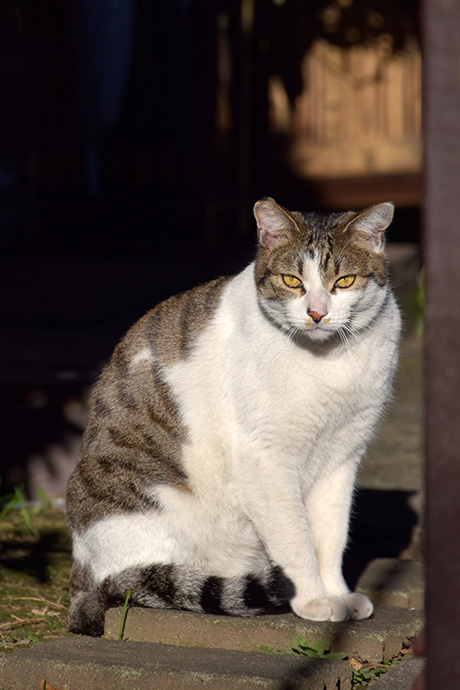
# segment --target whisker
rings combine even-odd
[[[357,332],[348,324],[344,324],[343,327],[342,327],[345,332],[353,337],[357,340],[359,340],[359,336]]]
[[[286,334],[290,339],[294,339],[299,329],[295,326],[292,324],[283,324],[281,328],[282,332]]]
[[[341,343],[344,345],[348,352],[352,351],[351,350],[351,347],[347,335],[346,330],[342,327],[341,327],[337,330]]]

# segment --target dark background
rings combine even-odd
[[[49,493],[62,493],[62,478],[74,462],[89,387],[120,336],[144,311],[168,295],[214,277],[241,269],[254,256],[255,234],[251,208],[257,199],[268,194],[290,209],[327,211],[336,184],[352,207],[385,200],[408,185],[408,203],[399,208],[389,238],[396,242],[419,241],[419,211],[413,193],[420,181],[397,176],[325,181],[298,179],[286,163],[286,141],[269,131],[267,85],[269,75],[279,75],[291,100],[301,92],[300,60],[314,39],[323,36],[338,45],[367,41],[382,30],[392,34],[395,51],[403,47],[408,35],[418,36],[417,4],[413,1],[357,0],[343,4],[342,20],[331,30],[322,19],[329,2],[315,0],[141,0],[126,2],[83,0],[0,1],[0,404],[2,439],[0,466],[4,489],[25,481],[32,496],[37,485],[46,484]],[[216,89],[227,73],[232,126],[225,132],[216,126]],[[379,12],[385,21],[378,29],[366,22],[369,8]],[[224,62],[219,47],[223,38],[229,51]]]

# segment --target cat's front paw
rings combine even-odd
[[[372,603],[366,595],[355,592],[341,597],[349,609],[350,613],[349,618],[356,620],[360,620],[368,618],[373,614],[374,608]]]
[[[329,596],[308,601],[298,599],[297,597],[291,600],[291,607],[294,613],[299,617],[314,621],[343,621],[351,619],[358,620],[369,618],[372,614],[374,610],[373,604],[367,596],[359,593],[350,593],[339,597],[335,596]]]
[[[343,598],[329,596],[308,601],[302,600],[298,600],[296,596],[290,603],[293,611],[296,615],[302,618],[314,621],[343,621],[350,618],[350,610]]]

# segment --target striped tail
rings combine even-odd
[[[130,604],[144,607],[180,609],[217,615],[255,616],[273,607],[286,606],[295,594],[294,587],[290,579],[286,577],[278,565],[253,575],[230,577],[207,576],[182,566],[172,565],[153,565],[148,567],[135,567],[127,569],[116,575],[107,577],[102,583],[87,590],[76,593],[72,598],[69,613],[69,628],[73,632],[97,636],[103,633],[105,611],[110,608],[123,605],[130,590]]]

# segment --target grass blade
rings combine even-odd
[[[24,490],[20,487],[15,487],[14,492],[19,508],[20,513],[24,521],[27,528],[33,536],[38,537],[38,534],[32,523],[32,518],[31,513],[27,505],[27,502]]]
[[[131,589],[131,586],[128,590],[125,600],[123,609],[122,614],[118,640],[119,638],[120,642],[123,638],[127,614],[129,604],[129,600],[131,596],[132,587]]]

